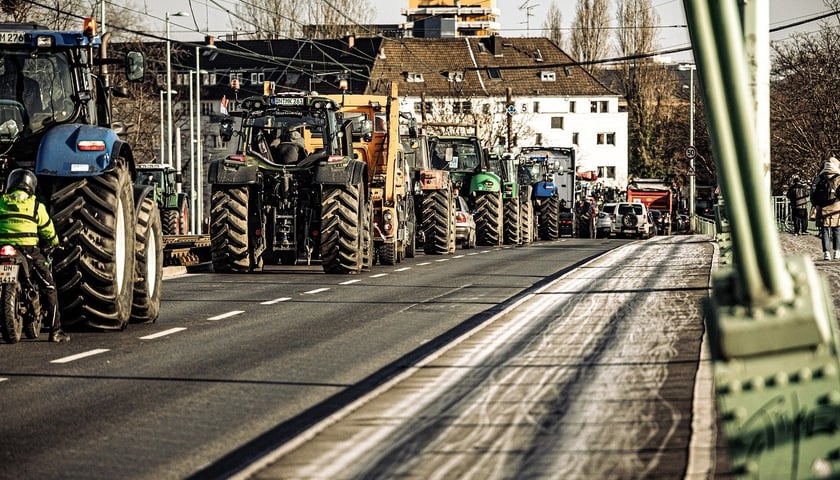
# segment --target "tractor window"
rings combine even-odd
[[[29,114],[31,131],[36,132],[49,123],[68,121],[73,115],[76,107],[72,99],[73,90],[71,74],[67,58],[64,54],[45,54],[32,57],[29,52],[0,50],[1,59],[0,66],[0,98],[14,100],[23,104]]]

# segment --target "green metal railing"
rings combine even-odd
[[[767,182],[759,148],[755,109],[758,102],[769,102],[769,98],[757,98],[752,90],[755,63],[764,60],[748,55],[747,43],[756,39],[745,34],[750,8],[738,9],[744,2],[683,0],[694,53],[703,87],[704,102],[724,203],[719,205],[715,235],[722,248],[722,267],[713,275],[712,293],[705,306],[719,415],[727,443],[734,476],[744,478],[840,478],[840,361],[838,357],[838,333],[831,297],[825,278],[818,274],[811,260],[803,256],[784,258],[781,247]]]

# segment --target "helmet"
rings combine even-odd
[[[7,178],[5,192],[10,192],[14,190],[23,190],[30,194],[34,194],[37,187],[37,178],[30,170],[19,168],[10,172]]]

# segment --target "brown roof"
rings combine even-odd
[[[431,97],[483,97],[487,96],[504,97],[506,88],[511,87],[513,96],[610,96],[617,95],[580,67],[564,52],[547,38],[509,37],[488,37],[432,38],[408,38],[384,41],[382,46],[385,58],[378,57],[371,73],[370,90],[375,91],[381,83],[377,79],[398,81],[399,95],[418,96],[422,93]],[[452,81],[446,76],[448,72],[463,74],[463,82]],[[543,81],[542,72],[553,72],[555,81]],[[492,68],[502,76],[498,79],[489,78]],[[410,82],[407,77],[417,78],[417,74],[422,74],[424,80]]]

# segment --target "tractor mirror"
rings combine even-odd
[[[126,72],[125,73],[126,77],[129,82],[136,82],[142,80],[145,72],[144,63],[144,57],[142,53],[137,51],[131,51],[126,54],[125,61]]]
[[[227,117],[220,120],[220,136],[222,141],[226,142],[230,141],[233,135],[233,119]]]

